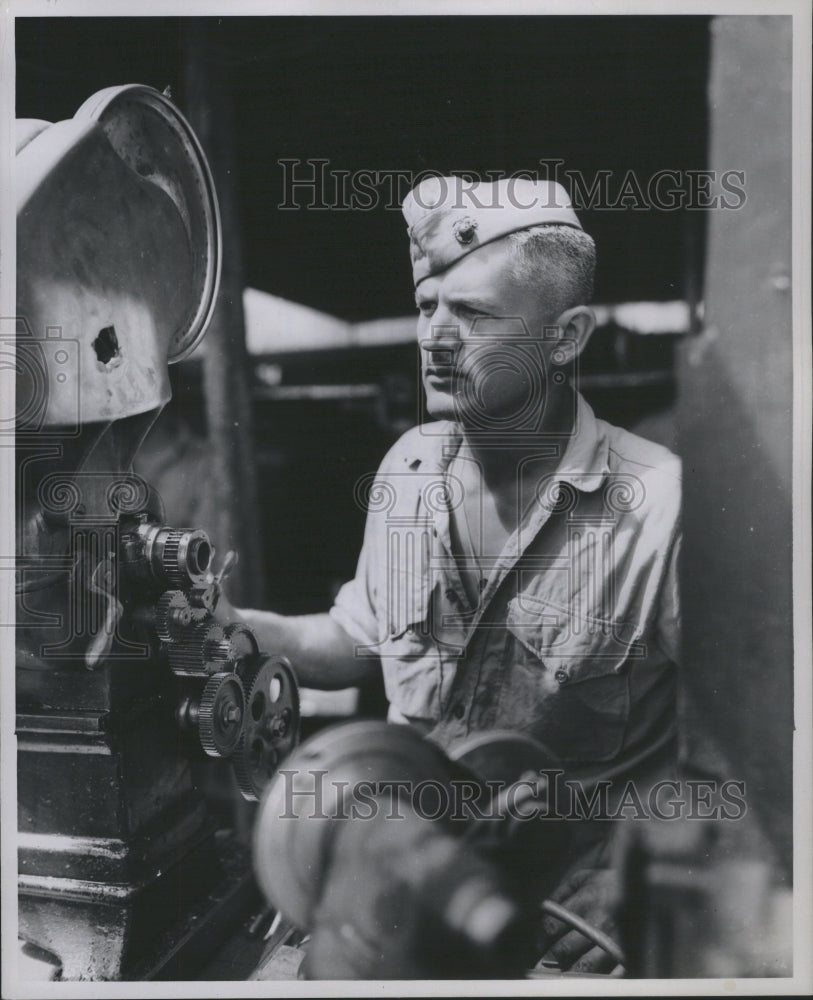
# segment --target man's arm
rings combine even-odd
[[[380,660],[374,656],[356,656],[357,644],[328,613],[299,616],[284,616],[270,611],[232,608],[224,597],[220,600],[217,617],[223,621],[241,620],[254,630],[262,650],[287,656],[293,665],[298,681],[304,687],[331,690],[342,689],[363,683],[380,669]]]

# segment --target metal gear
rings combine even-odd
[[[231,623],[224,626],[224,640],[221,648],[227,662],[233,667],[237,667],[244,663],[255,662],[259,652],[259,644],[251,628],[243,623]]]
[[[224,672],[212,675],[205,684],[201,697],[198,712],[198,735],[202,748],[208,756],[218,758],[231,756],[236,748],[242,735],[245,710],[245,700],[242,682],[236,674]]]
[[[219,655],[221,642],[225,639],[223,627],[213,622],[204,622],[187,629],[184,635],[178,640],[167,645],[167,657],[172,671],[179,676],[205,676],[222,671],[226,661]]]
[[[156,603],[155,610],[155,631],[162,642],[180,641],[185,631],[192,623],[193,619],[192,609],[185,594],[179,590],[165,592]]]
[[[242,736],[232,759],[238,784],[244,797],[249,800],[257,800],[281,761],[297,743],[300,713],[298,687],[294,673],[286,657],[266,657],[254,666],[245,668],[242,675],[246,699],[245,715]]]

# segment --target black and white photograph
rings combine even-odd
[[[2,992],[3,998],[484,995],[809,995],[813,989],[811,545],[811,2],[776,3],[356,2],[157,3],[9,0],[2,13],[0,231],[0,660],[2,668]]]

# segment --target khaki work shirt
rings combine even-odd
[[[410,722],[446,749],[479,730],[504,729],[526,733],[548,746],[568,771],[595,776],[646,756],[674,734],[674,672],[679,654],[679,615],[676,565],[679,545],[680,462],[670,451],[598,419],[581,396],[577,396],[575,428],[556,471],[540,474],[533,460],[524,464],[519,475],[537,477],[532,502],[498,556],[480,562],[483,575],[477,607],[468,600],[450,538],[450,520],[460,499],[460,481],[448,472],[462,440],[459,425],[438,421],[410,429],[389,451],[376,475],[366,483],[367,521],[356,577],[341,588],[330,614],[358,644],[357,654],[380,656],[391,721]]]

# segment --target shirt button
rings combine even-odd
[[[465,706],[461,703],[459,703],[453,707],[453,714],[455,718],[460,719],[464,718],[465,712]]]
[[[554,675],[556,680],[559,684],[564,684],[568,679],[568,674],[565,670],[560,668],[556,671]]]

